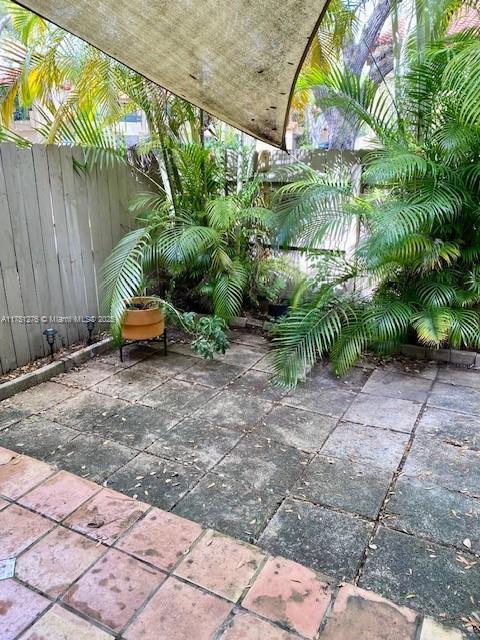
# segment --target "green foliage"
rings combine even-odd
[[[0,97],[0,122],[7,128],[10,124],[16,104],[29,108],[34,106],[40,117],[37,128],[47,143],[77,145],[85,147],[87,169],[94,164],[111,166],[114,162],[125,162],[123,119],[130,113],[144,111],[150,135],[142,144],[143,154],[147,156],[162,145],[166,138],[183,142],[188,139],[200,142],[198,110],[86,43],[9,0],[1,0],[2,11],[9,19],[0,39],[1,70]]]
[[[335,63],[344,48],[346,42],[356,34],[359,24],[357,13],[358,9],[364,5],[363,0],[331,0],[328,4],[316,36],[312,42],[303,65],[303,72],[292,99],[292,108],[300,118],[306,105],[313,100],[313,96],[308,85],[303,82],[303,78],[314,70],[319,69],[323,73],[328,73],[330,66]]]
[[[254,281],[254,302],[259,304],[261,299],[271,302],[279,302],[290,297],[297,289],[300,283],[304,281],[303,273],[291,263],[289,259],[283,256],[268,255],[258,261]]]
[[[192,312],[184,312],[180,311],[168,301],[157,296],[149,296],[149,308],[158,307],[163,309],[172,324],[182,329],[192,337],[191,349],[206,359],[210,359],[219,354],[224,354],[229,347],[229,343],[226,336],[226,332],[228,328],[224,320],[215,316],[199,316]],[[114,322],[111,327],[111,333],[115,344],[121,344],[121,327],[119,322]]]
[[[215,316],[207,316],[197,317],[192,312],[183,314],[182,326],[195,336],[192,342],[192,350],[206,359],[213,358],[217,353],[224,354],[229,346],[226,336],[227,325],[224,320]]]
[[[458,348],[480,348],[480,273],[478,265],[480,254],[480,134],[478,38],[463,34],[434,44],[426,50],[424,62],[415,64],[401,82],[401,101],[396,104],[383,87],[375,88],[365,79],[354,78],[339,72],[329,78],[331,94],[324,101],[345,111],[361,125],[369,125],[381,145],[365,159],[365,193],[358,197],[352,195],[348,183],[334,171],[332,176],[322,176],[306,170],[303,177],[281,190],[278,208],[283,222],[280,238],[293,233],[314,243],[338,233],[354,221],[361,226],[360,241],[351,257],[338,259],[334,268],[329,258],[327,278],[319,278],[311,300],[297,305],[274,329],[275,365],[279,381],[288,386],[294,385],[318,359],[328,355],[337,374],[344,374],[368,348],[383,353],[391,352],[401,341],[412,339],[432,348],[448,345]]]
[[[222,195],[224,180],[220,163],[213,151],[194,144],[171,146],[170,151],[174,178],[170,183],[173,189],[170,197],[163,191],[141,195],[133,201],[132,207],[143,226],[128,233],[117,245],[103,266],[104,299],[112,317],[121,318],[127,298],[138,293],[145,276],[163,270],[172,278],[188,277],[191,292],[207,298],[214,314],[227,321],[239,313],[256,271],[256,249],[268,236],[271,223],[271,212],[263,206],[258,183],[248,182],[247,190],[231,195]]]

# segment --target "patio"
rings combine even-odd
[[[339,381],[324,367],[317,367],[307,383],[289,394],[269,386],[270,369],[266,342],[259,336],[237,333],[226,356],[210,362],[195,358],[187,345],[171,345],[167,358],[149,348],[131,347],[122,365],[115,352],[0,404],[0,446],[40,459],[132,497],[149,504],[297,562],[338,582],[347,581],[449,624],[460,628],[478,607],[480,535],[480,471],[479,458],[480,372],[428,363],[407,363],[377,367],[367,361]],[[118,516],[99,505],[96,533]]]
[[[3,640],[108,640],[114,638],[128,640],[186,640],[192,638],[191,619],[195,619],[195,640],[297,640],[318,638],[322,640],[391,640],[392,632],[397,640],[461,640],[461,634],[413,611],[350,584],[337,585],[330,579],[290,560],[265,554],[261,549],[210,530],[204,530],[198,524],[113,491],[24,455],[0,448],[0,490],[7,498],[0,503],[0,516],[3,550],[17,560],[0,582],[0,635]]]

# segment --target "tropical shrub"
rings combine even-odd
[[[208,306],[206,310],[227,321],[239,313],[245,296],[250,291],[262,242],[267,239],[272,217],[271,211],[263,206],[259,182],[252,180],[236,193],[225,196],[226,186],[222,160],[210,149],[194,144],[175,145],[169,149],[172,165],[169,195],[162,189],[140,195],[133,201],[132,208],[137,213],[140,226],[124,236],[105,263],[103,269],[105,302],[113,318],[120,318],[125,307],[125,300],[141,291],[145,279],[163,270],[172,280],[184,278],[190,290],[206,300]]]
[[[432,348],[448,345],[457,348],[478,348],[480,343],[480,43],[476,33],[465,33],[434,44],[426,50],[423,60],[411,66],[409,72],[399,80],[396,99],[384,88],[339,70],[321,81],[330,88],[324,103],[344,111],[354,126],[368,126],[378,140],[377,148],[366,157],[364,171],[365,193],[355,197],[343,171],[326,176],[305,169],[301,179],[284,187],[279,195],[278,211],[282,221],[281,239],[299,235],[314,244],[328,236],[332,238],[349,224],[360,224],[360,241],[352,255],[338,258],[329,278],[320,283],[311,300],[294,308],[274,330],[274,360],[279,381],[291,387],[311,368],[317,359],[329,355],[336,374],[344,374],[367,349],[388,353],[402,341],[412,340]]]

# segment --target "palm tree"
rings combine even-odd
[[[281,239],[299,235],[313,242],[336,233],[355,220],[361,224],[361,241],[351,257],[335,257],[335,263],[327,265],[328,278],[320,277],[310,299],[297,306],[275,329],[275,365],[280,382],[291,387],[318,359],[329,354],[336,374],[343,374],[367,348],[388,353],[402,341],[410,339],[430,347],[478,348],[480,344],[480,217],[478,204],[480,189],[480,42],[475,32],[466,32],[435,43],[426,48],[422,61],[414,63],[407,74],[402,77],[398,102],[388,89],[343,70],[338,70],[325,78],[328,89],[325,102],[347,116],[354,127],[367,126],[376,135],[377,147],[366,159],[364,178],[366,192],[355,198],[344,175],[322,176],[306,170],[302,179],[284,187],[280,193],[278,208],[283,221]]]
[[[118,320],[122,317],[126,300],[140,291],[145,279],[163,269],[175,281],[187,275],[189,292],[207,298],[214,314],[227,321],[239,314],[245,295],[253,289],[258,257],[261,253],[261,244],[267,240],[272,220],[270,211],[263,206],[259,181],[251,180],[238,193],[225,195],[225,174],[223,168],[223,159],[215,155],[214,151],[197,144],[170,147],[174,179],[171,183],[172,190],[169,194],[164,190],[143,194],[133,201],[132,208],[138,215],[141,226],[123,237],[104,264],[103,273],[105,284],[104,301],[112,316]]]
[[[304,66],[297,88],[296,100],[302,107],[307,101],[321,110],[314,128],[323,122],[328,130],[328,145],[330,149],[355,149],[357,132],[346,114],[332,105],[327,106],[324,97],[329,86],[323,80],[330,70],[337,68],[359,79],[367,75],[374,85],[383,85],[386,78],[393,72],[394,90],[397,89],[402,65],[413,59],[420,61],[428,44],[443,37],[457,14],[465,7],[478,5],[478,0],[412,0],[401,2],[397,0],[375,0],[367,4],[362,0],[351,2],[334,1],[329,7],[321,36],[327,43],[327,47],[323,49],[321,59],[313,58],[313,64]],[[362,23],[361,16],[365,10],[368,14]]]
[[[35,107],[40,116],[39,130],[47,144],[76,144],[85,148],[88,162],[107,163],[124,161],[126,151],[118,125],[127,114],[140,111],[145,114],[149,135],[143,146],[142,169],[153,162],[168,190],[168,161],[163,152],[166,140],[200,142],[201,126],[198,109],[173,95],[83,41],[8,0],[4,0],[3,5],[9,22],[0,39],[0,115],[2,127],[9,128],[16,103],[27,108]]]

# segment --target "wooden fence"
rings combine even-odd
[[[133,226],[134,220],[128,212],[128,202],[135,193],[145,189],[135,179],[127,165],[84,173],[74,169],[74,159],[82,160],[82,150],[66,147],[35,145],[27,149],[18,148],[11,144],[1,143],[0,148],[0,374],[46,355],[48,349],[42,332],[49,325],[58,330],[57,344],[69,345],[86,338],[86,329],[81,320],[86,315],[98,315],[102,312],[99,296],[99,270],[104,260],[124,233]],[[261,153],[257,162],[265,172],[300,160],[320,171],[340,159],[350,161],[360,189],[361,157],[357,154],[342,154],[329,152],[307,151],[293,157],[281,152]],[[348,252],[357,240],[357,229],[345,229],[345,237],[334,248],[341,248]],[[301,269],[309,270],[302,247],[292,247],[291,256]],[[331,248],[327,240],[322,245],[323,250]]]
[[[74,158],[82,160],[82,150],[65,147],[38,145],[23,149],[10,144],[0,144],[0,372],[4,373],[46,354],[46,343],[42,332],[49,325],[58,330],[57,344],[69,345],[85,338],[86,330],[80,319],[86,315],[99,315],[101,309],[99,297],[99,268],[114,245],[134,223],[128,211],[128,201],[138,190],[137,182],[126,165],[84,173],[74,169]]]

